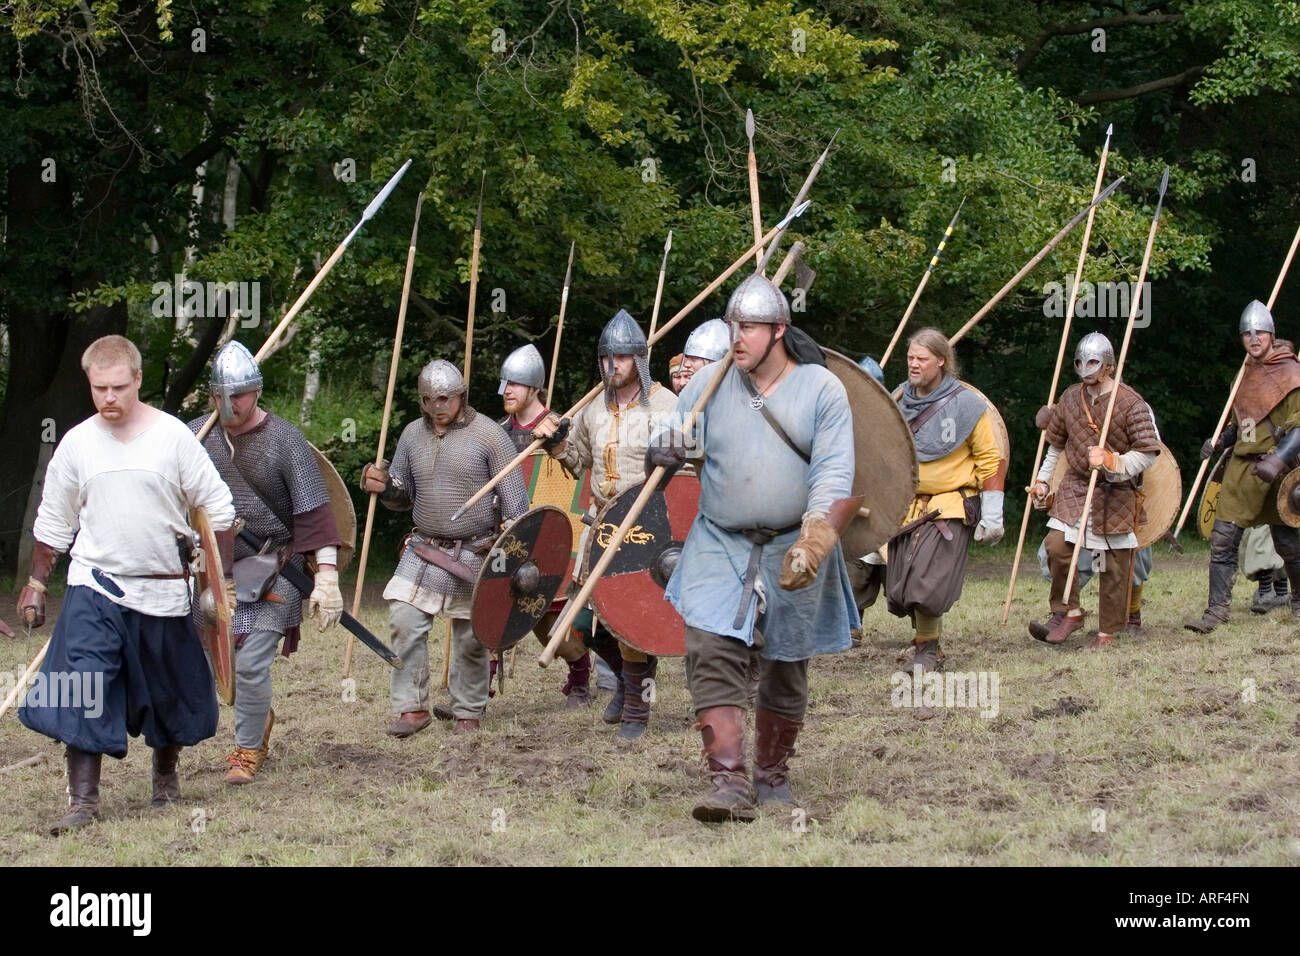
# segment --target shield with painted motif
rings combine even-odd
[[[686,467],[655,490],[591,594],[597,617],[616,637],[646,654],[682,656],[685,652],[685,624],[675,609],[664,598],[664,592],[699,508],[700,486],[698,477]],[[583,579],[599,560],[644,486],[637,485],[618,496],[597,515],[586,537],[582,557]]]
[[[474,634],[481,643],[495,651],[506,650],[531,632],[563,587],[573,548],[573,534],[568,514],[553,505],[543,505],[527,512],[507,525],[485,558],[478,574],[473,596],[471,618]]]
[[[561,592],[573,578],[579,555],[579,544],[586,526],[583,520],[591,504],[590,473],[585,470],[573,478],[559,463],[544,452],[537,452],[524,459],[520,466],[523,473],[530,504],[533,508],[543,505],[550,505],[560,509],[569,519],[572,530],[572,550],[566,570]]]

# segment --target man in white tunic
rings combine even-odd
[[[214,530],[222,533],[223,567],[229,567],[234,513],[231,494],[202,447],[182,421],[140,402],[141,358],[138,349],[123,336],[111,335],[94,341],[81,359],[98,413],[67,432],[50,460],[35,524],[32,573],[18,599],[19,617],[40,627],[45,618],[45,586],[58,555],[71,547],[66,594],[42,667],[18,715],[23,725],[67,744],[69,813],[51,829],[55,835],[98,819],[98,787],[103,753],[120,759],[127,754],[127,737],[143,734],[153,753],[153,806],[164,806],[180,798],[176,766],[179,750],[214,736],[219,715],[212,676],[190,616],[191,600],[177,536],[188,536],[190,509],[205,508]]]

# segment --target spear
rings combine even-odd
[[[1049,391],[1048,405],[1053,404],[1066,349],[1077,297],[1077,293],[1084,269],[1096,208],[1094,204],[1089,209],[1073,284],[1068,294],[1068,299],[1055,367]],[[1041,430],[1030,478],[1030,489],[1023,512],[1017,547],[1012,569],[1008,593],[1002,616],[1002,624],[1006,625],[1014,594],[1032,506],[1032,487],[1036,479],[1045,448],[1046,432]],[[1093,191],[1094,200],[1099,193],[1107,162],[1113,128],[1112,123],[1107,130]]]
[[[882,368],[886,364],[924,289],[932,272],[953,232],[965,200],[964,196],[943,236],[912,297],[899,324],[896,329],[880,362]]]
[[[1162,207],[1169,180],[1169,168],[1166,167],[1160,184],[1158,201],[1152,221],[1123,340],[1115,371],[1106,412],[1097,442],[1098,447],[1105,449],[1126,358],[1158,227]],[[1074,589],[1074,580],[1080,553],[1085,541],[1092,501],[1100,468],[1092,468],[1077,531],[1077,537],[1066,578],[1066,600]]]
[[[752,109],[747,109],[745,126],[748,143],[748,155],[747,159],[749,187],[754,235],[756,241],[762,234],[762,225],[759,194],[756,156],[754,145],[755,122]],[[755,253],[756,265],[761,262],[762,255],[761,250]]]
[[[417,199],[393,346],[384,407],[374,464],[376,468],[381,467],[390,418],[414,267],[419,223],[424,195],[423,189]],[[372,532],[378,494],[370,492],[368,506],[354,590],[354,597],[351,614],[355,618],[359,616],[368,557],[368,549]],[[345,651],[344,678],[350,677],[353,654],[353,635],[349,634]]]
[[[948,340],[952,344],[958,342],[1013,288],[1075,228],[1085,217],[1089,211],[1107,199],[1125,177],[1121,176],[1104,189],[1087,207],[1079,211],[1057,234],[1009,280],[995,296],[989,301]]]
[[[770,242],[769,250],[775,248],[775,243],[794,219],[801,215],[810,203],[804,202],[748,249],[670,319],[647,342],[652,344],[665,335],[743,265],[754,254],[755,250]],[[526,458],[542,446],[542,439],[536,439],[521,451],[457,510],[452,520],[457,520],[488,493],[503,478],[515,468]],[[563,418],[571,418],[603,391],[604,385],[597,385],[564,414]]]
[[[473,236],[471,263],[471,272],[467,324],[464,358],[463,380],[468,384],[470,379],[471,353],[474,325],[479,259],[481,240],[482,213],[486,171],[482,173],[480,194]]]
[[[785,221],[797,216],[796,211],[805,202],[806,197],[822,168],[839,130],[837,129],[820,155],[810,170],[789,208]],[[775,252],[780,239],[780,233],[777,237],[765,250],[762,258],[759,262],[757,270],[761,275]]]
[[[547,404],[554,402],[554,388],[564,321],[570,287],[572,268],[576,246],[576,239],[570,243],[571,247],[562,291],[561,304],[558,319],[553,354],[552,366],[547,391]]]
[[[260,362],[272,349],[290,323],[349,246],[364,224],[372,218],[383,204],[412,163],[409,158],[393,175],[386,184],[367,206],[360,219],[322,266],[253,358]],[[0,707],[0,719],[8,711],[26,683],[41,665],[50,644],[48,639],[30,664],[11,693]],[[201,443],[217,421],[218,412],[214,410],[196,435]]]
[[[672,241],[672,230],[669,230],[664,248],[652,313],[650,328],[650,341],[654,339],[658,317],[660,309],[666,272],[666,264]],[[647,345],[647,363],[649,360],[651,346]]]
[[[1173,535],[1175,541],[1183,528],[1209,463],[1208,457],[1202,461]],[[1232,384],[1228,398],[1210,441],[1217,441],[1225,425],[1243,377],[1246,366],[1244,361]],[[1300,242],[1300,229],[1298,229],[1275,283],[1266,307],[1271,311]]]

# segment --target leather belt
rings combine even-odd
[[[470,584],[475,584],[478,575],[459,560],[462,549],[468,550],[477,555],[484,555],[490,548],[496,539],[491,536],[472,540],[462,539],[448,539],[435,536],[426,536],[412,532],[403,544],[409,543],[416,554],[423,560]],[[449,549],[453,552],[450,556],[444,552],[443,548]]]
[[[756,528],[739,530],[752,544],[744,581],[738,612],[733,623],[733,628],[739,629],[743,624],[747,615],[748,603],[754,592],[756,582],[760,565],[762,548],[776,537],[799,529],[802,524],[795,524],[781,529]]]

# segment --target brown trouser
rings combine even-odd
[[[1135,549],[1122,549],[1102,552],[1103,561],[1093,565],[1103,564],[1099,580],[1099,598],[1098,631],[1115,635],[1126,631],[1129,611],[1129,600]],[[1046,537],[1045,546],[1051,579],[1050,605],[1052,612],[1065,612],[1079,607],[1079,593],[1077,571],[1066,596],[1066,579],[1074,547],[1066,542],[1064,532],[1053,528]]]
[[[750,648],[741,640],[686,626],[686,671],[694,709],[697,715],[706,710],[723,706],[748,707],[751,661],[757,657],[760,671],[757,706],[792,721],[801,721],[806,710],[808,695],[807,660],[792,662],[774,661],[760,656],[759,647]]]

